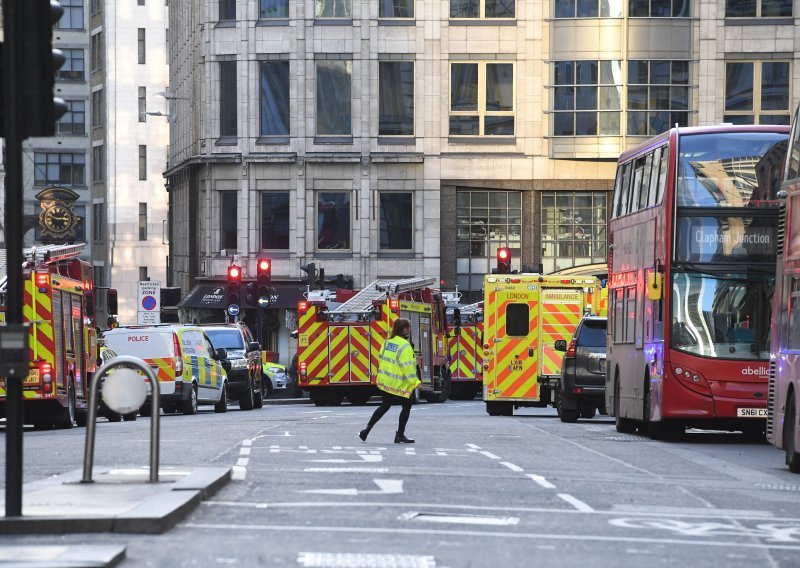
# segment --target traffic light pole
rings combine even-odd
[[[23,136],[21,84],[25,81],[20,64],[24,59],[24,47],[22,43],[21,2],[17,0],[5,0],[3,4],[4,40],[4,78],[3,82],[6,156],[5,203],[5,242],[7,253],[6,324],[19,324],[23,323],[22,310],[23,301],[22,250],[23,231],[22,144]],[[23,439],[23,423],[22,376],[6,377],[6,470],[5,517],[18,517],[22,515]]]

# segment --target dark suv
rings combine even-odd
[[[595,410],[599,409],[601,413],[605,413],[605,378],[607,317],[586,316],[580,322],[569,345],[563,340],[556,341],[555,346],[556,350],[565,352],[556,400],[556,407],[561,420],[565,422],[574,422],[581,418],[592,418],[595,414]]]
[[[248,327],[242,322],[230,324],[198,324],[206,333],[215,349],[225,348],[227,355],[227,360],[224,364],[228,379],[229,399],[238,400],[240,408],[244,410],[263,407],[263,400],[267,395],[267,388],[262,381],[260,345],[254,339]]]

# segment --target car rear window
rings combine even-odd
[[[206,334],[210,339],[215,349],[223,348],[227,350],[242,350],[245,348],[243,343],[241,334],[238,329],[205,329]]]
[[[146,359],[174,357],[172,331],[130,331],[130,332],[106,334],[105,337],[107,346],[113,350],[117,355],[130,355]]]
[[[593,347],[604,347],[606,344],[606,322],[598,320],[587,320],[583,322],[578,339],[578,344],[582,346]]]

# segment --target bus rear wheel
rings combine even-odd
[[[791,472],[796,473],[800,473],[800,454],[796,451],[795,444],[795,437],[797,425],[797,415],[794,395],[792,393],[787,404],[787,411],[785,419],[783,437],[783,444],[785,452],[785,458],[786,464]]]
[[[618,373],[615,382],[614,405],[615,427],[617,432],[628,434],[635,432],[636,428],[636,422],[627,418],[620,417],[620,403],[621,389],[619,383]]]

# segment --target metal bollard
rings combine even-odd
[[[150,380],[151,388],[151,432],[150,455],[150,471],[149,482],[158,483],[159,459],[159,431],[160,409],[160,386],[156,376],[151,367],[138,357],[130,356],[118,356],[97,370],[93,378],[90,389],[86,433],[86,440],[82,483],[93,483],[92,474],[95,442],[96,422],[98,403],[98,389],[102,378],[115,368],[122,367],[138,369]]]

